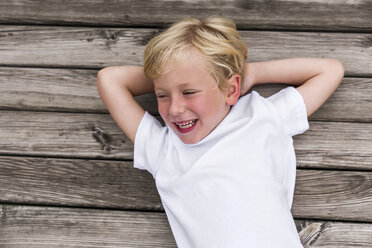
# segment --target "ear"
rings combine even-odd
[[[239,74],[235,74],[229,78],[227,84],[228,82],[227,95],[227,104],[230,105],[234,105],[237,101],[238,100],[240,95],[241,81],[241,77]]]

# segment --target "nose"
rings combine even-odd
[[[170,103],[169,110],[169,114],[175,116],[179,115],[184,113],[186,109],[184,102],[179,98],[173,98]]]

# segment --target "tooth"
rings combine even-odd
[[[195,120],[190,120],[190,121],[183,123],[175,123],[180,127],[178,128],[184,129],[192,127],[195,123]]]

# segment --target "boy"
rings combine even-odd
[[[202,21],[187,19],[175,24],[149,42],[145,51],[144,68],[131,66],[109,67],[99,71],[97,85],[100,96],[114,119],[127,136],[134,142],[134,167],[149,170],[153,176],[177,244],[179,248],[204,247],[208,248],[277,247],[302,247],[296,229],[290,210],[292,203],[296,165],[292,136],[304,132],[308,127],[307,117],[317,110],[335,90],[343,78],[343,67],[340,62],[330,59],[289,59],[245,64],[247,49],[240,37],[233,22],[220,18],[210,18]],[[134,96],[153,92],[157,95],[159,112],[166,125],[162,127],[158,121],[142,109],[134,100]],[[298,85],[297,89],[289,87],[266,99],[255,92],[245,94],[253,85],[272,82]]]

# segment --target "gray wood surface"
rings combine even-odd
[[[229,0],[183,1],[79,0],[74,1],[11,0],[0,2],[0,246],[7,248],[76,247],[176,247],[171,231],[152,177],[148,172],[133,168],[133,145],[109,116],[96,91],[96,74],[99,69],[110,65],[143,64],[143,48],[151,38],[170,23],[190,16],[202,18],[214,15],[235,19],[242,36],[248,45],[248,61],[261,61],[292,57],[327,57],[340,59],[345,67],[346,76],[342,84],[324,106],[310,118],[310,130],[294,139],[298,170],[292,212],[304,247],[372,247],[372,22],[372,0],[344,0],[336,1],[314,0]],[[152,94],[137,98],[141,105],[152,114],[157,114],[156,99]],[[253,88],[264,96],[268,96],[284,87],[279,85],[266,85]]]
[[[100,158],[133,159],[133,145],[108,114],[90,114],[18,111],[0,111],[0,154],[9,155],[50,156],[72,158]],[[326,122],[310,121],[310,128],[305,134],[295,137],[294,142],[296,150],[298,165],[302,167],[323,168],[335,168],[371,170],[372,146],[372,123],[364,123]]]
[[[113,0],[67,1],[49,0],[47,5],[43,0],[30,1],[26,0],[1,1],[0,8],[0,22],[5,23],[65,24],[72,25],[104,25],[137,26],[158,26],[191,16],[199,18],[203,18],[212,15],[225,17],[234,19],[240,28],[263,29],[299,29],[336,30],[371,31],[372,18],[370,13],[372,12],[372,4],[370,0],[347,1],[325,1],[295,0],[291,1],[281,0],[272,1],[256,0],[247,1],[243,0],[228,1],[222,0],[188,1],[176,1],[172,0],[162,1],[148,1],[144,0],[136,1],[125,0],[117,1]]]
[[[108,113],[98,94],[96,86],[97,76],[97,70],[66,69],[34,68],[0,67],[0,109],[18,110],[75,112]],[[147,95],[136,97],[139,103],[148,111],[153,114],[157,114],[157,105],[155,95]]]
[[[41,26],[0,26],[0,65],[13,66],[54,67],[83,68],[100,68],[111,65],[128,64],[141,65],[143,60],[143,50],[149,39],[155,35],[158,30],[154,29],[110,28],[59,27]],[[241,35],[248,45],[248,61],[260,61],[292,57],[324,57],[337,58],[343,62],[348,76],[353,75],[368,77],[372,76],[372,35],[359,33],[331,33],[309,32],[277,32],[255,31],[241,31]]]
[[[371,237],[372,229],[371,230],[372,224],[364,224],[341,222],[313,221],[303,221],[295,220],[298,229],[302,244],[304,245],[304,248],[315,247],[339,248],[354,247],[371,247],[372,245]]]
[[[0,109],[43,111],[53,111],[76,112],[107,113],[107,110],[99,97],[96,88],[96,78],[97,70],[32,68],[16,68],[0,67]],[[342,84],[332,96],[310,119],[314,120],[335,121],[372,122],[372,78],[345,78]],[[157,114],[157,105],[155,95],[146,95],[137,98],[140,104],[148,111],[153,114]],[[272,95],[284,87],[279,85],[266,85],[253,88],[265,97]]]
[[[356,169],[371,170],[372,153],[372,129],[372,123],[324,122],[310,122],[310,129],[303,134],[294,138],[294,143],[296,150],[297,164],[302,167],[325,168]]]
[[[35,205],[50,205],[101,208],[128,209],[137,210],[163,210],[159,197],[156,191],[153,177],[147,172],[133,168],[132,162],[65,159],[52,159],[34,158],[0,157],[0,197],[2,201],[14,203],[25,203]],[[312,170],[298,169],[297,174],[297,180],[292,211],[295,217],[302,218],[361,221],[372,221],[372,172],[321,170]]]
[[[133,168],[133,162],[94,160],[68,159],[40,158],[22,157],[4,157],[0,156],[0,199],[6,202],[39,205],[71,206],[80,207],[149,210],[156,211],[163,210],[155,185],[153,177],[148,172]]]
[[[14,111],[0,111],[0,154],[43,156],[74,157],[89,158],[106,158],[129,159],[133,159],[133,144],[123,133],[113,120],[109,114],[90,114],[68,113],[46,112]]]
[[[140,212],[132,212],[122,211],[85,209],[42,207],[19,206],[7,205],[0,205],[1,217],[0,234],[0,247],[13,248],[70,247],[125,248],[144,248],[167,247],[176,247],[166,216],[162,213]]]
[[[114,211],[86,209],[62,208],[0,205],[1,220],[0,231],[0,246],[10,248],[29,247],[33,248],[48,247],[104,247],[117,248],[122,247],[135,248],[176,247],[167,219],[164,213]],[[342,247],[371,247],[372,243],[370,237],[372,230],[372,224],[358,223],[346,223],[322,221],[295,220],[302,243],[305,248],[312,247],[327,247],[331,248]]]
[[[293,216],[301,218],[342,220],[363,221],[372,222],[372,172],[317,170],[306,170],[302,169],[297,171],[296,184],[292,209]]]

